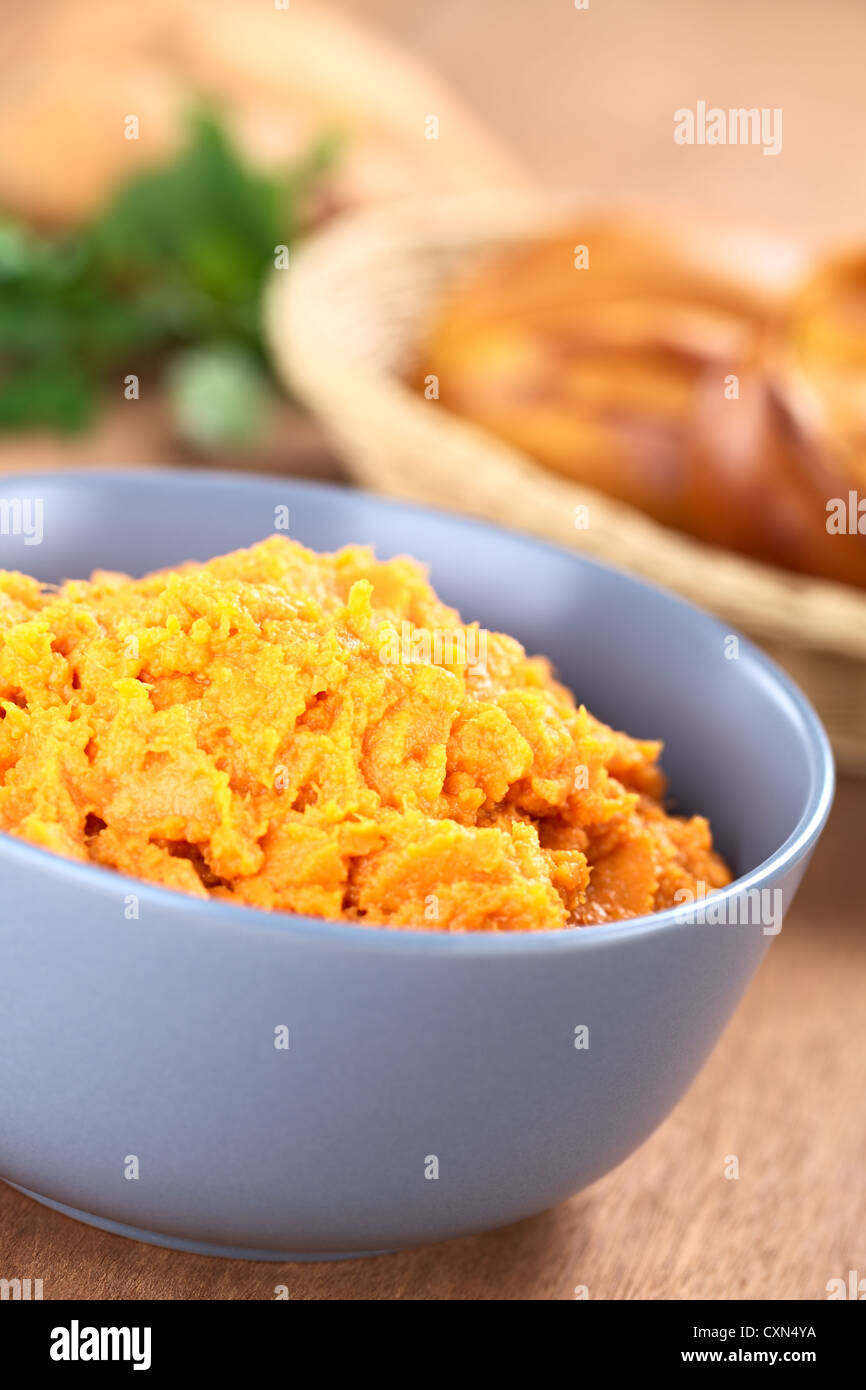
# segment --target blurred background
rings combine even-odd
[[[178,463],[296,473],[379,488],[531,529],[667,583],[750,632],[791,669],[819,705],[845,767],[866,769],[866,191],[861,168],[866,122],[862,83],[866,9],[855,0],[668,0],[607,3],[423,0],[157,0],[136,8],[101,0],[0,1],[0,469]]]
[[[866,225],[866,195],[860,154],[866,129],[861,60],[866,44],[866,8],[856,0],[735,0],[598,1],[580,13],[570,0],[475,0],[468,5],[458,0],[352,0],[342,8],[377,22],[436,66],[540,182],[591,187],[617,197],[628,194],[666,205],[671,200],[700,206],[709,212],[820,243],[861,239]],[[670,138],[672,110],[701,100],[723,107],[783,107],[784,158],[743,157],[748,151],[720,147],[711,161],[676,147]]]

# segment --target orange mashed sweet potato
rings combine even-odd
[[[666,813],[658,742],[633,739],[600,723],[552,676],[549,664],[506,635],[460,625],[459,615],[439,600],[415,560],[379,561],[362,546],[323,556],[276,535],[250,549],[136,580],[106,571],[49,591],[21,573],[0,571],[0,830],[51,851],[201,897],[361,923],[456,931],[556,929],[643,915],[726,884],[730,878],[703,817],[679,818]]]

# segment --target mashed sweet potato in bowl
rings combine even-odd
[[[514,637],[463,623],[438,597],[413,558],[377,559],[370,547],[351,546],[323,555],[277,533],[247,549],[135,579],[102,570],[48,589],[18,572],[0,571],[0,829],[49,850],[203,898],[367,924],[460,931],[526,931],[586,926],[640,916],[723,886],[731,879],[704,818],[669,815],[658,741],[635,739],[602,723],[555,677],[545,657],[529,655]]]
[[[826,738],[808,704],[767,658],[699,611],[627,575],[492,527],[352,491],[198,472],[80,473],[3,480],[0,606],[0,1176],[84,1219],[193,1250],[275,1257],[384,1250],[478,1231],[543,1210],[620,1163],[669,1112],[708,1054],[777,930],[827,816],[834,778]],[[140,1160],[141,1181],[122,1181],[124,1154]]]

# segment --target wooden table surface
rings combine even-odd
[[[825,1298],[827,1281],[855,1270],[866,1277],[866,1029],[866,924],[863,907],[863,836],[866,825],[866,782],[841,784],[829,826],[791,913],[719,1046],[683,1101],[656,1134],[621,1167],[565,1204],[507,1229],[417,1250],[349,1262],[281,1265],[185,1255],[108,1235],[61,1216],[0,1184],[0,1275],[44,1279],[44,1298],[272,1299],[276,1285],[286,1285],[293,1299],[570,1300],[579,1284],[595,1299]],[[724,1177],[728,1154],[739,1157],[739,1179]]]

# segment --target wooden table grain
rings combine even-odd
[[[822,1299],[832,1278],[866,1277],[866,918],[863,887],[866,784],[845,780],[839,789],[831,820],[790,916],[713,1056],[674,1113],[638,1152],[604,1179],[563,1205],[506,1229],[425,1248],[348,1262],[279,1265],[186,1255],[108,1235],[53,1212],[0,1184],[0,1277],[42,1278],[44,1299],[273,1299],[279,1284],[296,1300],[572,1300],[579,1285],[594,1299]],[[738,1157],[739,1178],[725,1177],[730,1155]]]

